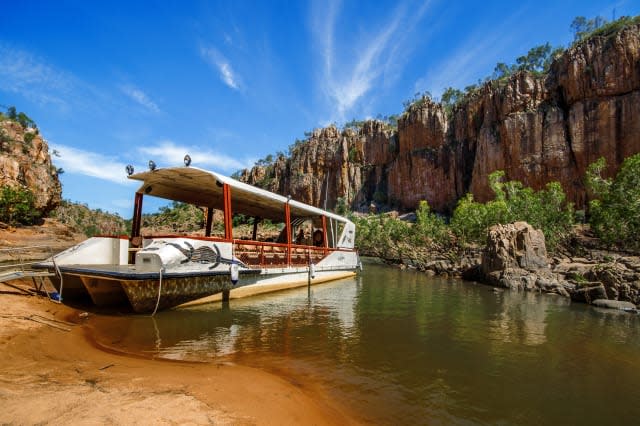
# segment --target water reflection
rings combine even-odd
[[[617,421],[634,420],[640,413],[634,402],[640,395],[636,385],[640,380],[640,340],[638,316],[574,305],[562,297],[505,291],[496,293],[489,287],[453,280],[427,278],[419,273],[371,265],[357,278],[306,289],[294,290],[242,300],[160,313],[155,317],[100,317],[93,320],[97,340],[113,349],[169,359],[208,361],[223,358],[291,374],[322,384],[331,394],[359,412],[366,421],[385,424],[410,423],[511,423],[524,424],[580,422],[589,424],[606,423],[615,412]]]
[[[308,337],[315,339],[330,338],[338,341],[355,336],[355,302],[358,296],[359,278],[312,287],[310,294],[305,289],[260,296],[250,299],[235,300],[230,304],[212,304],[171,311],[161,312],[154,317],[144,316],[95,317],[92,325],[99,343],[114,350],[144,354],[159,358],[193,361],[207,361],[232,354],[253,352],[261,348],[284,353],[291,353],[298,340]]]

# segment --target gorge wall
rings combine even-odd
[[[315,130],[307,140],[293,149],[289,158],[281,156],[272,164],[243,171],[241,179],[313,205],[332,209],[341,197],[354,209],[367,209],[371,202],[391,205],[402,210],[414,210],[421,200],[427,200],[435,211],[450,212],[459,198],[470,191],[478,201],[488,201],[493,195],[488,185],[488,175],[496,170],[505,170],[507,179],[520,181],[525,185],[539,190],[551,181],[560,181],[570,201],[582,208],[587,200],[583,179],[587,166],[602,156],[607,160],[609,176],[616,172],[625,157],[640,152],[640,25],[632,25],[610,36],[594,36],[571,47],[555,60],[549,72],[542,76],[520,71],[506,79],[488,82],[468,96],[447,114],[442,105],[426,99],[409,107],[399,119],[397,131],[378,121],[367,121],[359,130],[347,129],[340,131],[334,126]]]
[[[35,208],[45,215],[59,205],[61,201],[61,184],[58,177],[58,171],[52,162],[47,143],[35,128],[25,128],[17,122],[9,119],[0,119],[0,187],[8,186],[19,189],[29,189],[34,196]]]

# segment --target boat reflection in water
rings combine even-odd
[[[206,362],[238,353],[251,353],[292,333],[292,328],[314,323],[320,326],[326,321],[336,324],[335,328],[344,338],[353,333],[355,303],[359,286],[358,277],[313,286],[311,289],[298,289],[234,300],[229,303],[214,303],[160,312],[154,316],[97,316],[93,318],[94,338],[98,344],[111,350],[156,358],[176,360]]]

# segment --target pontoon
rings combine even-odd
[[[95,306],[110,306],[128,303],[136,313],[146,313],[188,304],[205,303],[218,299],[229,299],[345,278],[353,276],[360,263],[355,246],[355,224],[343,217],[210,171],[186,166],[150,170],[128,176],[143,183],[135,194],[131,236],[94,236],[54,256],[42,265],[57,274],[51,279],[63,298],[89,295]],[[200,235],[145,235],[141,232],[143,199],[148,196],[195,205],[205,211],[204,230]],[[248,238],[234,238],[233,218],[236,213],[252,218],[253,232]],[[282,224],[282,230],[276,240],[258,237],[258,225],[264,221]],[[214,210],[221,211],[223,233],[213,237]]]

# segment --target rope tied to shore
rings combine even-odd
[[[151,315],[151,317],[155,316],[156,313],[158,309],[161,295],[162,285],[162,278],[164,267],[161,267],[159,271],[159,286],[157,299],[155,307]]]

